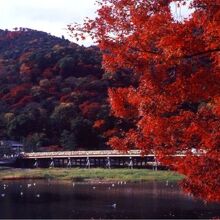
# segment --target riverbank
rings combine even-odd
[[[11,168],[7,169],[0,169],[0,180],[9,180],[32,179],[43,179],[66,180],[71,180],[79,182],[90,182],[101,181],[105,182],[112,181],[121,181],[134,182],[157,181],[178,181],[184,178],[183,176],[176,173],[172,171],[164,171],[160,170],[156,171],[144,169],[105,169],[99,168],[87,169],[75,168],[71,169],[65,168],[40,169],[16,169]]]

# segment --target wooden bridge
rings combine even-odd
[[[153,154],[146,155],[142,156],[140,150],[131,150],[126,153],[121,152],[116,150],[103,150],[101,151],[72,151],[50,152],[42,152],[26,153],[22,153],[19,159],[17,160],[16,165],[18,167],[35,168],[40,167],[38,168],[59,167],[79,167],[90,168],[94,167],[115,168],[125,167],[134,168],[152,168],[156,169],[160,165]]]

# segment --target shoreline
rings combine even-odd
[[[97,183],[105,183],[121,181],[131,182],[135,183],[136,182],[159,181],[171,181],[176,182],[181,180],[185,177],[173,171],[168,171],[160,170],[156,171],[145,169],[115,169],[93,168],[89,169],[77,168],[63,168],[29,169],[7,168],[5,169],[0,169],[0,181],[6,181],[29,180],[33,179],[36,180],[67,180],[76,182]]]

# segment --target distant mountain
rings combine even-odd
[[[103,72],[101,65],[101,55],[99,49],[93,46],[87,48],[76,44],[64,39],[52,36],[47,33],[28,29],[21,28],[14,31],[0,30],[0,139],[10,139],[22,141],[25,145],[27,151],[37,150],[72,149],[99,149],[107,147],[105,142],[109,136],[114,135],[122,124],[122,122],[111,117],[109,107],[107,96],[107,91],[109,87],[115,87],[129,85],[129,77],[122,72],[118,73],[113,76]],[[118,78],[122,79],[122,84],[118,84]],[[60,146],[63,148],[56,148]]]

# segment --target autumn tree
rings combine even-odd
[[[109,144],[114,148],[126,150],[135,147],[141,149],[144,155],[153,151],[162,163],[183,174],[187,177],[182,184],[185,190],[206,200],[215,201],[220,201],[220,97],[220,43],[220,0],[178,0],[103,0],[98,3],[97,17],[93,20],[87,19],[83,26],[77,25],[70,25],[69,30],[75,36],[84,38],[87,33],[95,40],[103,54],[103,65],[106,71],[113,73],[120,70],[124,70],[138,81],[137,85],[124,88],[109,89],[109,98],[113,114],[117,117],[125,119],[133,122],[134,127],[110,139]],[[177,20],[170,4],[180,7],[190,2],[193,13],[185,19]]]
[[[1,139],[16,139],[23,142],[26,151],[44,151],[60,150],[93,149],[106,148],[104,132],[113,128],[114,124],[108,116],[109,108],[107,101],[107,89],[111,80],[103,76],[104,72],[101,66],[101,54],[99,48],[95,46],[87,47],[80,46],[69,41],[51,35],[43,32],[20,28],[13,31],[0,30],[0,133]],[[100,127],[93,126],[97,120],[105,120],[105,124]],[[112,80],[111,85],[117,82]]]

